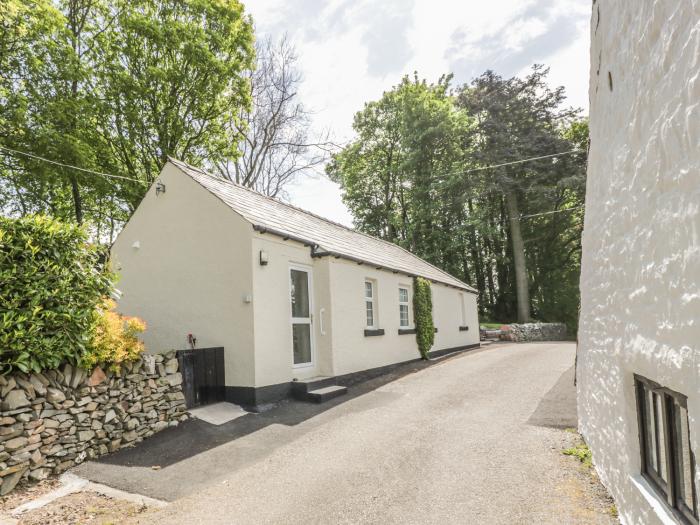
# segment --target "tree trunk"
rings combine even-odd
[[[73,200],[74,202],[74,207],[76,222],[80,225],[83,221],[83,217],[82,202],[77,179],[73,176],[71,176],[70,179]]]
[[[523,323],[529,322],[530,318],[530,302],[528,284],[527,268],[526,264],[524,243],[521,230],[517,196],[515,191],[508,191],[505,196],[508,212],[512,245],[515,274],[517,307],[517,314],[518,322]]]

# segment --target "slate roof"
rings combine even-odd
[[[477,290],[395,244],[370,236],[288,204],[284,203],[222,178],[211,175],[199,169],[172,158],[169,161],[217,197],[246,220],[258,231],[265,232],[302,242],[314,247],[314,253],[335,256],[410,275],[416,275],[477,294]]]

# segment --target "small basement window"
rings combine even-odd
[[[687,404],[686,396],[663,387],[650,380],[635,374],[635,381],[638,411],[642,474],[663,498],[683,523],[698,524],[698,510],[695,486],[695,459],[690,444]]]

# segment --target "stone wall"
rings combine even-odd
[[[567,329],[565,324],[561,323],[528,323],[524,324],[511,324],[502,327],[501,339],[510,341],[519,342],[544,341],[561,341],[567,339]]]
[[[18,484],[27,480],[37,481],[61,472],[87,459],[94,458],[136,443],[169,426],[174,426],[187,417],[181,385],[182,379],[174,353],[162,355],[144,355],[141,360],[123,365],[119,374],[96,367],[92,372],[66,365],[60,369],[31,374],[18,373],[0,378],[0,495],[5,495]]]

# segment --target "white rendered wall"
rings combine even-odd
[[[398,335],[399,321],[398,285],[412,289],[412,281],[410,277],[331,257],[311,258],[310,248],[292,240],[284,240],[274,235],[255,233],[253,238],[252,261],[254,279],[255,369],[255,383],[258,387],[321,375],[328,376],[340,375],[409,360],[419,357],[414,334]],[[476,295],[438,284],[432,284],[435,323],[439,330],[436,336],[434,350],[479,343]],[[313,366],[293,368],[293,359],[289,293],[289,270],[294,265],[311,271],[313,286]],[[385,336],[364,337],[365,320],[364,283],[365,278],[375,279],[377,288],[378,327],[385,329]],[[469,332],[459,331],[462,320],[462,297],[465,303],[465,315]],[[260,250],[267,252],[268,265],[259,265]],[[411,328],[413,321],[412,303],[410,305]]]
[[[601,478],[614,497],[623,523],[655,524],[669,518],[640,475],[640,457],[633,378],[635,372],[688,396],[691,444],[697,458],[700,427],[699,379],[700,325],[700,3],[696,0],[598,0],[593,2],[590,86],[590,143],[581,283],[581,309],[577,368],[580,429],[590,446]]]
[[[121,275],[117,285],[123,294],[118,304],[118,310],[123,314],[141,317],[147,322],[148,328],[143,337],[147,350],[154,353],[187,348],[187,333],[194,333],[199,348],[225,346],[226,385],[254,386],[253,335],[253,306],[242,299],[252,293],[251,257],[252,227],[213,195],[172,164],[167,164],[158,179],[166,185],[166,193],[156,196],[154,183],[112,247],[113,268]],[[139,249],[132,247],[135,242],[139,243]]]
[[[412,290],[412,279],[407,276],[341,259],[331,259],[330,268],[332,338],[333,360],[335,376],[420,358],[414,334],[398,335],[399,323],[399,286],[405,286]],[[433,351],[479,343],[476,298],[475,294],[464,293],[470,325],[470,331],[459,331],[461,320],[460,291],[441,284],[432,284],[434,322],[439,331],[436,335]],[[365,337],[364,332],[366,321],[364,294],[364,281],[369,278],[376,282],[376,309],[378,316],[377,327],[386,331],[382,336]],[[413,324],[413,307],[411,294],[410,319]]]
[[[330,300],[328,283],[327,258],[319,259],[310,257],[310,248],[291,240],[286,241],[274,235],[256,233],[253,240],[252,260],[254,279],[254,290],[253,299],[255,315],[255,336],[256,386],[272,385],[291,381],[294,377],[300,379],[321,375],[332,375],[332,365],[330,347]],[[311,310],[313,317],[313,366],[294,369],[293,361],[290,291],[290,269],[293,265],[311,271],[313,291]],[[259,254],[262,249],[267,253],[269,263],[263,266],[259,265]],[[324,334],[321,333],[321,321],[324,325]],[[324,310],[323,321],[320,310]]]

